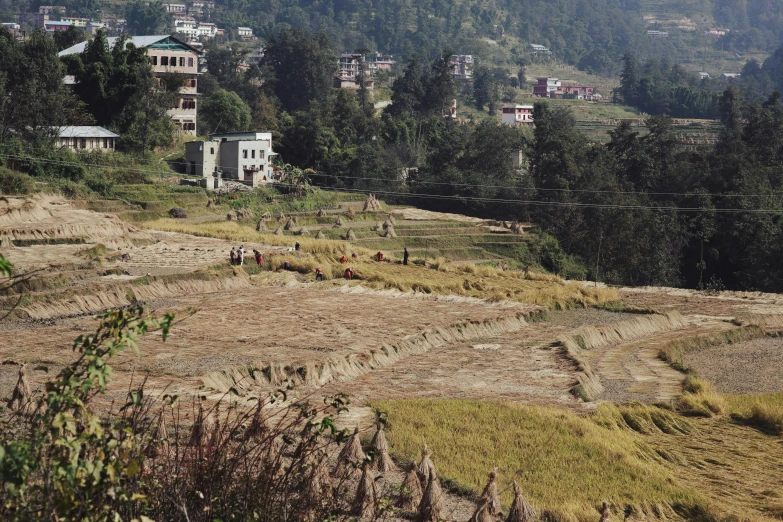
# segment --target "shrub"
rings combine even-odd
[[[33,193],[35,190],[35,184],[33,179],[29,175],[4,168],[0,168],[0,193],[14,195],[25,195]]]

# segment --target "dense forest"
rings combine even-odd
[[[740,2],[733,0],[694,1],[684,0],[675,4],[653,4],[639,0],[467,0],[279,0],[216,0],[214,9],[205,13],[204,18],[223,27],[250,26],[264,41],[282,29],[295,28],[325,33],[341,51],[365,48],[408,58],[416,54],[433,59],[446,47],[456,52],[474,54],[486,63],[499,65],[516,63],[528,43],[538,43],[549,47],[558,59],[595,73],[618,74],[624,52],[630,51],[643,58],[668,57],[675,61],[692,53],[694,48],[720,50],[728,55],[754,50],[770,52],[780,44],[780,34],[783,24],[783,0],[764,2]],[[113,14],[128,18],[130,34],[148,33],[152,29],[171,30],[172,24],[156,2],[135,1],[117,4],[93,0],[65,0],[60,2],[71,15],[90,17]],[[690,17],[698,27],[694,30],[670,29],[668,39],[650,39],[645,31],[658,26],[648,26],[641,16],[652,11]],[[16,21],[20,12],[34,11],[43,0],[0,0],[0,20]],[[722,25],[732,31],[719,39],[707,37],[702,33],[708,24]]]

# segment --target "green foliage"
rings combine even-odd
[[[247,131],[250,127],[251,119],[251,110],[237,94],[223,89],[219,89],[204,99],[200,107],[199,114],[200,122],[198,126],[210,133],[219,132]]]
[[[108,520],[120,518],[126,507],[143,500],[143,496],[131,493],[127,486],[140,472],[142,462],[129,426],[129,418],[122,416],[106,422],[90,407],[90,402],[99,394],[104,392],[112,374],[111,369],[106,363],[112,356],[130,347],[139,355],[138,339],[151,329],[160,329],[164,341],[174,318],[171,314],[160,320],[145,318],[140,307],[129,310],[106,312],[94,333],[79,337],[73,342],[77,360],[63,369],[54,380],[47,383],[45,394],[29,420],[28,431],[22,438],[13,425],[4,427],[0,449],[0,472],[4,485],[4,502],[1,511],[5,520],[27,520],[45,518],[64,520]],[[139,407],[143,398],[141,393],[131,392],[126,408]]]
[[[127,26],[129,34],[138,36],[160,34],[160,31],[169,29],[172,23],[172,18],[165,8],[160,2],[154,1],[146,2],[141,0],[137,0],[127,4],[125,10],[125,17],[127,21]]]
[[[35,186],[33,178],[24,173],[14,171],[1,167],[0,168],[0,194],[23,195],[30,194],[35,191]]]

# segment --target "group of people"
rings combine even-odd
[[[235,265],[242,266],[244,263],[245,254],[244,245],[239,245],[241,246],[235,249],[233,246],[230,252],[230,264]],[[253,251],[254,259],[260,267],[263,263],[263,256],[260,251],[254,249]]]

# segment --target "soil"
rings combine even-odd
[[[716,391],[729,394],[762,393],[783,392],[783,337],[765,337],[736,344],[718,346],[685,352],[684,361],[685,365],[694,369],[698,375],[712,382]]]

